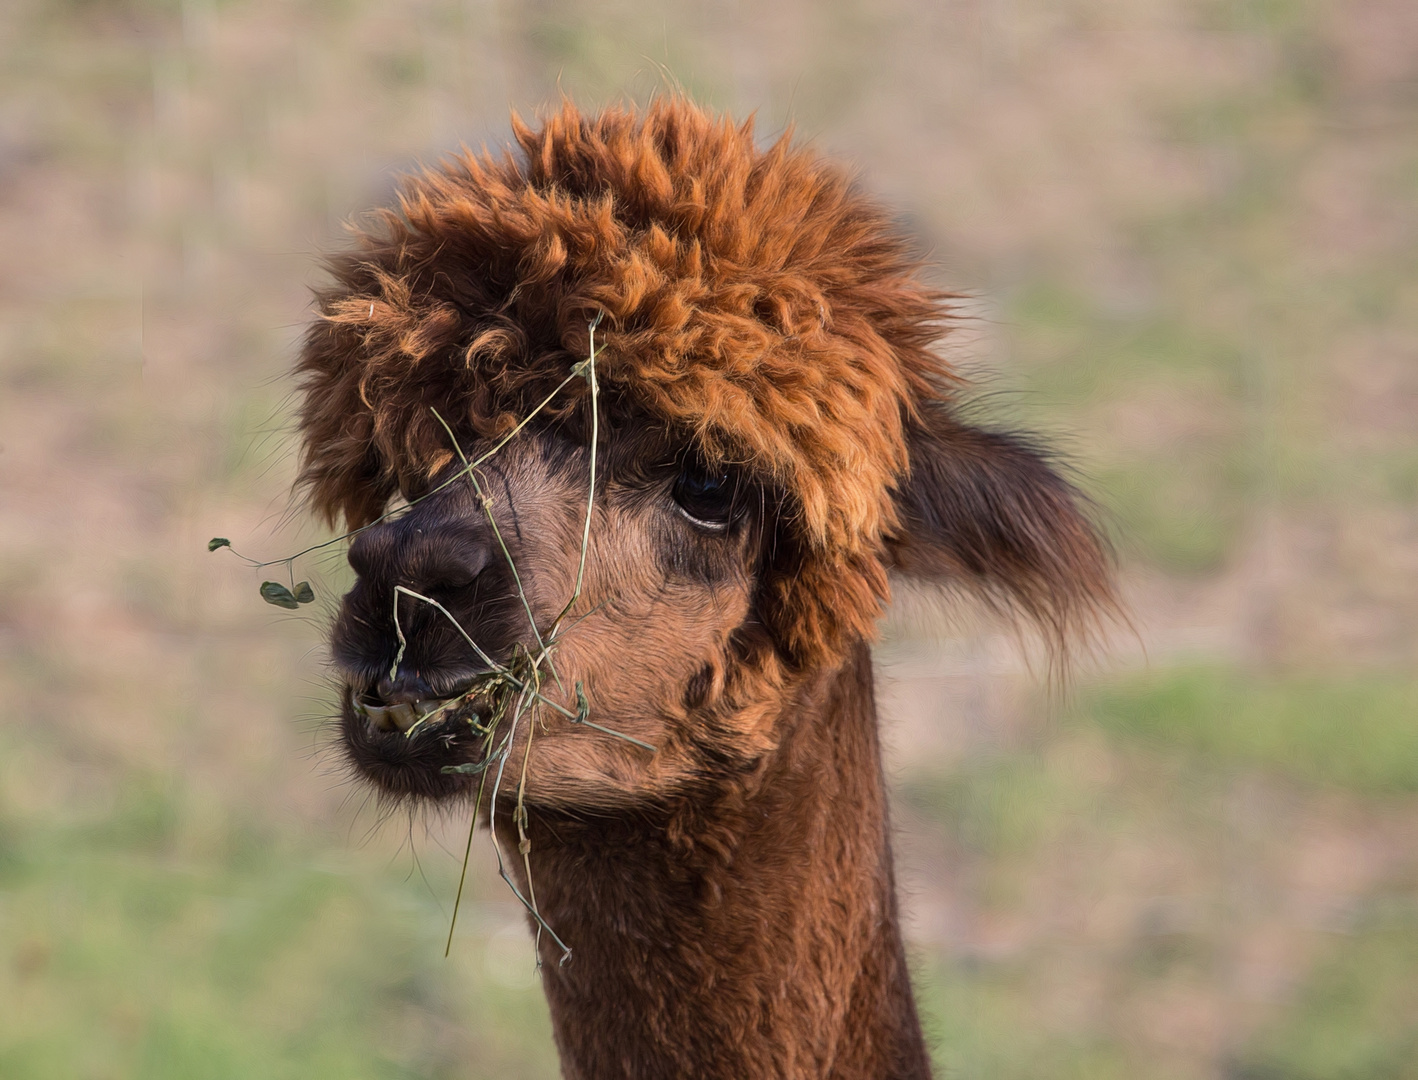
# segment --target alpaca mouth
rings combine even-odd
[[[466,702],[463,696],[438,699],[422,699],[411,702],[382,703],[377,699],[360,694],[352,689],[350,693],[350,703],[354,714],[366,720],[376,731],[389,732],[397,731],[408,736],[417,725],[443,722],[454,709]]]
[[[467,794],[475,770],[486,756],[487,738],[480,714],[488,711],[482,694],[467,692],[446,698],[421,699],[409,702],[386,702],[350,686],[344,696],[340,732],[348,759],[362,777],[390,795],[436,800]]]

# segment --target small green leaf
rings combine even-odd
[[[299,604],[292,592],[286,586],[276,582],[266,580],[260,587],[260,594],[267,603],[289,609],[297,609]]]
[[[216,537],[209,540],[208,547],[209,552],[215,551],[219,548],[232,546],[229,539],[221,537]]]
[[[445,766],[440,769],[442,774],[451,775],[475,775],[484,771],[489,763],[489,759],[482,762],[470,762],[457,765]]]
[[[304,604],[313,602],[315,597],[311,586],[308,581],[302,581],[296,585],[293,595],[297,603]]]

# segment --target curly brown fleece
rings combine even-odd
[[[765,149],[756,145],[751,124],[736,126],[674,96],[638,112],[616,107],[587,118],[568,102],[535,130],[513,120],[521,157],[463,154],[405,180],[397,209],[380,211],[356,232],[356,250],[332,262],[336,284],[320,296],[321,319],[308,336],[303,356],[302,479],[318,512],[355,528],[373,519],[397,490],[412,490],[451,458],[447,437],[429,407],[465,409],[457,420],[484,434],[508,429],[587,355],[587,322],[602,313],[605,349],[597,364],[610,408],[655,418],[684,433],[711,463],[734,462],[781,494],[797,555],[785,571],[764,581],[764,613],[791,654],[806,663],[825,660],[870,632],[887,591],[885,541],[898,524],[891,494],[908,468],[905,428],[926,403],[946,397],[954,379],[930,346],[943,330],[948,298],[921,282],[908,244],[842,170],[784,137]]]

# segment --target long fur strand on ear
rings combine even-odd
[[[1023,436],[973,427],[957,421],[943,404],[928,405],[907,429],[911,471],[896,493],[901,530],[887,540],[893,568],[908,576],[940,584],[965,587],[996,609],[1024,616],[1044,633],[1055,657],[1066,658],[1071,648],[1093,636],[1104,619],[1120,614],[1111,546],[1090,517],[1086,498]]]

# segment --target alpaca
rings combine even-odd
[[[584,116],[568,103],[533,129],[512,118],[519,154],[462,155],[404,181],[398,201],[356,228],[356,246],[335,259],[300,361],[302,482],[317,513],[356,532],[347,555],[357,577],[331,629],[332,660],[346,688],[339,733],[352,768],[388,798],[467,807],[491,830],[529,914],[566,1078],[929,1077],[899,926],[869,648],[892,573],[975,593],[1066,642],[1114,604],[1109,557],[1076,492],[1025,437],[970,425],[960,415],[961,380],[931,348],[947,326],[951,298],[924,285],[909,244],[841,169],[785,137],[763,150],[751,131],[676,98]],[[537,646],[550,660],[529,714],[497,748],[487,735],[488,675]],[[494,753],[519,782],[490,786]]]

